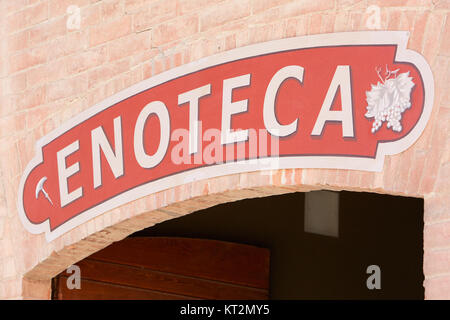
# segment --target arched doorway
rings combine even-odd
[[[176,237],[180,239],[199,239],[230,242],[256,248],[266,248],[270,253],[270,273],[268,281],[269,298],[274,299],[424,299],[423,280],[423,199],[383,195],[371,193],[338,192],[338,233],[334,235],[321,234],[307,229],[305,223],[306,219],[305,200],[307,193],[296,193],[243,200],[219,205],[161,223],[133,234],[126,241],[138,239]],[[370,266],[379,267],[381,288],[369,288],[368,283],[372,274]],[[212,257],[211,252],[204,252],[203,258]],[[64,271],[58,276],[68,278]],[[240,297],[236,295],[226,297],[231,299]],[[178,267],[183,269],[183,263],[179,262]],[[261,268],[255,268],[254,272],[261,271]],[[83,267],[80,275],[83,279]]]

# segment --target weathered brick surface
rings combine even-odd
[[[450,6],[448,1],[412,0],[195,0],[0,0],[0,299],[35,298],[49,299],[50,293],[49,279],[77,261],[115,241],[122,239],[131,233],[159,222],[228,201],[274,194],[321,189],[367,191],[425,198],[424,266],[426,298],[450,298],[450,204],[448,179],[450,172],[449,102]],[[77,114],[111,95],[144,79],[169,69],[222,51],[270,40],[296,36],[340,31],[367,30],[368,9],[371,4],[380,8],[382,30],[409,30],[411,34],[408,47],[423,54],[432,67],[436,82],[435,103],[430,121],[423,134],[414,146],[401,154],[386,158],[383,173],[338,170],[316,169],[281,170],[263,174],[255,172],[198,181],[154,194],[115,209],[84,224],[49,244],[45,240],[44,235],[32,235],[25,231],[19,220],[16,207],[17,189],[21,174],[33,155],[36,140]],[[80,29],[69,29],[67,23],[73,13],[68,12],[69,6],[78,6],[80,15]]]

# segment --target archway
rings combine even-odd
[[[423,286],[423,250],[423,204],[422,199],[383,195],[371,193],[339,192],[339,210],[338,233],[334,235],[313,231],[306,226],[305,199],[310,193],[295,193],[231,202],[195,212],[189,215],[161,223],[133,234],[129,240],[172,236],[189,239],[193,238],[231,241],[266,248],[271,252],[270,299],[315,299],[319,298],[346,299],[422,299],[424,295]],[[374,267],[378,267],[381,275],[380,288],[369,287],[369,279]],[[128,283],[122,279],[117,282],[129,290],[135,288],[136,284]],[[401,237],[397,234],[400,227],[402,231]],[[65,281],[68,277],[61,273]],[[118,256],[114,262],[121,261]],[[110,276],[107,281],[114,282]],[[76,297],[83,297],[77,293]],[[156,287],[161,290],[160,284]]]

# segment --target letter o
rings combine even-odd
[[[170,140],[170,117],[166,105],[160,101],[153,101],[145,106],[140,113],[137,119],[134,134],[134,148],[135,156],[140,166],[144,168],[152,168],[159,164],[165,156]],[[144,128],[147,120],[151,114],[155,114],[158,118],[160,122],[160,142],[157,151],[152,155],[146,154],[144,146]]]

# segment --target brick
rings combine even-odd
[[[434,248],[436,249],[449,248],[450,246],[450,222],[446,222],[436,223],[429,225],[425,225],[424,230],[424,245],[425,251],[429,251]]]
[[[441,164],[436,181],[434,192],[438,193],[439,194],[450,194],[450,185],[448,179],[450,175],[450,163],[448,162],[446,163]],[[447,143],[446,146],[450,145],[450,143]]]
[[[182,53],[180,52],[178,52],[173,55],[173,67],[177,67],[181,65],[182,65]],[[226,50],[232,49],[233,48],[233,44],[231,43],[232,39],[232,37],[231,36],[229,40],[228,38],[226,39],[230,41],[230,43],[227,43],[226,48]]]
[[[418,149],[414,154],[413,158],[411,162],[411,167],[406,188],[406,194],[411,195],[419,195],[419,187],[422,177],[424,170],[427,153]]]
[[[224,0],[178,0],[177,7],[177,15],[186,15],[184,14],[195,12],[193,11],[204,10],[208,8],[208,7],[212,7],[216,5],[216,4],[221,2]]]
[[[302,16],[294,18],[296,21],[296,28],[295,33],[296,31],[296,36],[303,36],[307,34],[308,30],[308,17],[306,16]],[[333,23],[334,25],[334,21],[333,19]],[[332,27],[331,27],[332,29],[334,28]],[[324,20],[324,17],[323,18]]]
[[[66,16],[68,13],[67,11],[70,6],[76,6],[80,8],[88,5],[89,4],[89,0],[49,0],[49,16],[52,17],[62,16]]]
[[[129,87],[143,80],[143,69],[142,65],[132,69],[128,72],[122,75],[123,86],[126,88]]]
[[[152,0],[125,0],[124,3],[124,9],[126,14],[131,14],[135,13],[148,9],[150,5]]]
[[[125,16],[117,20],[101,24],[91,29],[89,34],[90,38],[90,43],[89,41],[91,47],[114,39],[117,39],[128,34],[130,34],[131,30],[131,16]]]
[[[7,86],[6,93],[11,94],[15,94],[19,93],[23,91],[27,88],[27,77],[26,73],[21,73],[14,75],[7,79]]]
[[[106,83],[106,88],[105,88],[107,97],[108,96],[111,96],[116,93],[124,89],[125,88],[121,76],[118,77],[113,79]]]
[[[24,113],[16,113],[8,117],[0,118],[0,138],[3,138],[11,135],[15,135],[19,134],[23,129],[24,131],[25,117],[26,117]]]
[[[11,278],[13,279],[6,279],[1,282],[0,283],[2,284],[0,287],[1,287],[5,288],[3,290],[4,298],[11,299],[17,299],[20,297],[21,291],[21,279],[15,278]]]
[[[253,14],[270,9],[271,8],[286,4],[292,1],[293,0],[252,0],[251,4],[252,8],[252,12]]]
[[[35,107],[39,105],[44,104],[46,100],[46,85],[28,90],[14,97],[13,102],[16,106],[17,110],[24,110]]]
[[[101,84],[110,80],[116,76],[120,74],[129,70],[129,60],[121,60],[111,64],[105,65],[92,71],[88,73],[88,87],[90,88]]]
[[[4,117],[9,115],[15,112],[17,108],[13,102],[14,95],[8,95],[6,96],[1,97],[0,102],[1,102],[0,113],[0,117]]]
[[[450,37],[448,36],[450,33],[450,14],[449,12],[446,16],[445,21],[445,26],[442,34],[440,47],[439,50],[439,54],[450,56]],[[450,4],[449,2],[449,6],[450,8]]]
[[[140,32],[145,30],[149,30],[157,24],[164,22],[176,17],[177,13],[177,0],[166,0],[164,1],[160,1],[153,3],[144,10],[141,10],[135,14],[133,21],[133,30],[136,32]]]
[[[68,97],[76,95],[85,92],[87,88],[87,76],[83,75],[69,79],[56,81],[48,85],[48,101],[55,101],[59,99]]]
[[[97,47],[88,51],[82,52],[82,53],[71,56],[70,59],[67,59],[67,66],[66,66],[68,74],[77,74],[92,68],[97,67],[103,64],[107,55],[107,49],[105,45],[101,47]]]
[[[14,160],[18,163],[10,163],[17,167],[18,172],[20,172],[20,167],[21,163],[27,164],[30,159],[34,156],[34,153],[35,143],[38,137],[29,129],[27,129],[26,134],[21,136],[17,142],[17,149],[20,150],[20,155]],[[15,172],[11,170],[13,173]]]
[[[426,224],[436,223],[446,221],[450,219],[450,212],[448,209],[450,206],[450,201],[449,197],[442,194],[434,194],[430,196],[425,196],[424,207],[424,220]]]
[[[363,1],[357,0],[337,0],[336,3],[336,7],[338,10],[347,9],[351,9],[356,10],[361,9],[365,10],[367,6],[366,5]]]
[[[320,33],[322,19],[322,15],[320,14],[313,14],[309,16],[308,34],[316,34]]]
[[[151,32],[142,32],[144,33],[135,34],[125,37],[108,45],[108,57],[109,61],[121,59],[128,56],[132,56],[143,51],[149,50],[151,47]]]
[[[349,171],[340,170],[337,172],[336,181],[337,186],[342,187],[348,185],[349,173]],[[372,174],[373,176],[373,173]]]
[[[286,25],[284,21],[280,21],[273,23],[271,26],[271,33],[270,31],[268,40],[275,40],[283,38],[285,34],[286,30]]]
[[[442,276],[436,277],[429,279],[425,279],[424,283],[425,291],[425,299],[430,300],[435,300],[439,299],[446,300],[450,299],[450,275],[444,275]]]
[[[330,10],[334,8],[334,2],[326,0],[318,0],[314,1],[293,1],[281,6],[270,9],[253,15],[249,20],[253,23],[268,23],[285,18],[294,17],[302,15],[309,13]]]
[[[59,60],[43,65],[31,69],[26,71],[27,79],[27,87],[31,88],[32,87],[44,85],[45,83],[54,81],[59,80],[67,76],[68,74],[66,66],[66,59],[60,59]]]
[[[389,13],[389,19],[388,26],[388,30],[399,30],[400,26],[400,22],[402,14],[402,12],[397,10]]]
[[[351,13],[350,16],[350,25],[352,30],[363,30],[365,26],[364,27],[363,14],[361,13]]]
[[[319,173],[318,172],[319,169],[315,170],[316,169],[303,169],[302,172],[301,183],[305,185],[310,185],[316,183],[316,180]]]
[[[53,110],[54,113],[54,109],[52,110],[52,105],[47,105],[43,106],[40,106],[32,109],[25,113],[23,113],[25,121],[22,125],[25,124],[27,125],[23,126],[28,129],[41,128],[43,123],[48,116],[49,118],[49,113],[50,115]],[[57,116],[55,115],[51,116],[52,121]]]
[[[414,153],[412,149],[408,149],[408,150],[402,153],[400,161],[402,164],[395,173],[396,180],[393,187],[394,191],[398,193],[404,193],[406,189],[408,184],[408,180],[411,168],[413,164],[412,165],[412,160],[414,157]]]
[[[431,149],[428,155],[425,165],[425,171],[420,184],[420,191],[423,195],[432,191],[433,191],[436,179],[440,164],[440,158],[443,151],[441,147],[442,141],[447,141],[448,136],[448,132],[445,128],[450,116],[450,110],[443,108],[439,109],[438,117],[439,121],[435,125],[435,129],[433,133],[431,144]]]
[[[408,47],[416,51],[421,52],[422,50],[424,39],[425,30],[429,16],[430,16],[429,12],[425,11],[426,12],[418,12],[416,15],[414,23],[414,27],[413,31],[409,40]]]
[[[109,1],[102,2],[100,3],[101,13],[101,17],[103,21],[112,20],[117,19],[124,15],[124,3],[120,0],[107,0]]]
[[[47,61],[48,56],[50,48],[46,47],[40,47],[21,53],[14,55],[9,58],[10,63],[9,67],[9,72],[12,73],[26,69],[43,63]]]
[[[12,278],[17,274],[15,274],[16,270],[15,264],[13,258],[6,258],[3,263],[3,279]]]
[[[144,63],[146,64],[152,60],[158,55],[160,54],[160,50],[156,48],[152,48],[154,49],[147,50],[134,54],[131,58],[131,67],[133,67],[141,64]]]
[[[446,10],[450,10],[450,2],[447,0],[436,0],[434,3],[434,9],[437,10],[441,10],[439,9]]]
[[[51,297],[51,281],[49,280],[40,280],[24,279],[22,285],[23,295],[25,299],[33,298],[36,299],[50,299]]]
[[[12,54],[18,51],[21,51],[29,47],[29,31],[27,30],[25,31],[19,32],[12,35],[8,38],[8,51],[11,55]]]
[[[430,276],[434,275],[450,273],[450,250],[430,250],[425,251],[424,260],[424,272],[425,276]]]
[[[263,26],[258,26],[253,28],[249,30],[249,38],[252,43],[258,43],[267,41],[270,39],[270,35],[272,31],[273,26],[271,25],[265,25]]]
[[[85,30],[85,32],[71,32],[62,37],[55,39],[50,40],[48,44],[53,49],[49,53],[48,57],[48,61],[54,62],[56,60],[61,59],[70,54],[75,52],[82,51],[87,47],[88,39],[88,34]]]
[[[25,28],[36,24],[48,19],[48,2],[41,2],[31,7],[27,7],[20,11],[11,15],[7,19],[7,29],[9,33],[12,33]]]
[[[145,79],[150,78],[153,74],[153,70],[152,63],[145,63],[143,66],[143,70],[142,71],[144,80]]]
[[[17,0],[13,1],[3,1],[3,8],[5,15],[9,15],[16,12],[23,10],[24,7],[28,4],[28,0]]]
[[[442,36],[445,37],[445,33],[441,35],[441,31],[443,27],[445,16],[443,13],[431,13],[426,26],[424,38],[424,48],[422,52],[424,56],[427,60],[430,65],[433,64],[435,58],[438,53],[440,41]]]
[[[295,19],[290,19],[287,21],[286,30],[286,37],[295,37],[297,34],[297,20]]]
[[[93,88],[89,87],[89,91],[87,94],[87,103],[90,107],[91,106],[102,100],[106,98],[105,90],[105,86],[103,85],[97,85],[97,86]]]
[[[194,34],[198,31],[198,16],[194,15],[193,16],[181,17],[178,18],[169,22],[160,24],[152,30],[152,43],[155,47],[169,42],[184,38]]]
[[[101,6],[99,5],[91,5],[93,6],[88,6],[81,8],[81,19],[80,26],[83,30],[84,29],[91,26],[96,25],[102,22],[101,11]]]
[[[400,19],[399,30],[406,30],[408,31],[413,30],[415,17],[415,11],[402,11],[402,13]]]
[[[154,75],[164,72],[162,71],[165,71],[165,58],[163,57],[161,57],[157,59],[154,59],[152,69],[153,76]]]
[[[342,12],[335,15],[334,32],[340,32],[349,31],[350,27],[350,14],[347,12]]]
[[[201,14],[200,25],[200,31],[204,31],[222,24],[245,17],[250,15],[250,5],[249,1],[245,0],[241,0],[237,1],[233,1],[225,2],[222,4],[217,5],[214,9]]]
[[[428,8],[432,5],[431,1],[427,0],[369,0],[367,5],[371,5],[374,4],[383,7],[404,7],[408,6],[415,7],[421,7]]]
[[[35,46],[38,44],[60,36],[65,34],[67,30],[66,26],[66,22],[64,18],[59,18],[43,24],[40,24],[28,30],[29,34],[29,40],[30,46]]]

